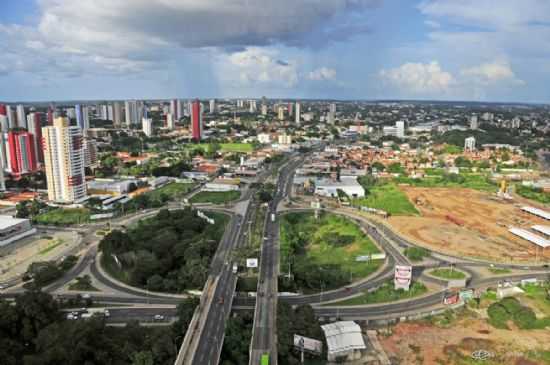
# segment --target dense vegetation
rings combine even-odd
[[[406,177],[400,177],[396,179],[397,182],[418,187],[452,187],[467,188],[484,191],[495,191],[497,188],[495,184],[489,180],[487,176],[483,174],[467,173],[454,174],[448,173],[443,173],[436,176],[431,176],[419,179],[415,179]]]
[[[197,303],[196,299],[185,300],[178,308],[179,320],[171,327],[145,328],[134,322],[129,323],[126,327],[108,327],[102,317],[94,317],[90,320],[66,321],[57,303],[50,295],[36,291],[30,291],[16,297],[15,305],[0,299],[0,363],[4,365],[59,365],[76,365],[87,364],[92,365],[115,364],[125,365],[142,364],[173,364],[179,346]]]
[[[520,185],[516,185],[516,193],[521,196],[525,198],[534,200],[544,204],[550,204],[550,192],[545,192],[539,188],[531,187]]]
[[[530,308],[522,305],[517,299],[509,297],[492,304],[488,307],[487,311],[489,318],[489,323],[496,328],[508,329],[508,322],[512,320],[514,324],[521,329],[539,329],[544,328],[550,325],[550,318],[537,319],[534,311]]]
[[[34,289],[44,287],[54,282],[59,279],[77,263],[78,259],[76,256],[68,256],[58,263],[53,261],[39,262],[33,262],[29,267],[23,277],[23,281],[27,281],[24,287]]]
[[[240,192],[236,191],[216,192],[203,191],[193,196],[190,200],[191,203],[203,203],[222,204],[237,200],[240,196]]]
[[[228,321],[226,326],[225,335],[220,361],[220,365],[235,365],[248,364],[249,360],[249,349],[252,335],[253,319],[252,313],[243,313],[231,317]]]
[[[278,364],[283,365],[296,365],[300,363],[300,355],[298,351],[294,350],[293,339],[295,334],[318,340],[323,342],[323,354],[319,357],[312,357],[318,359],[326,359],[326,351],[327,347],[323,332],[311,306],[307,305],[299,306],[294,309],[286,303],[279,301],[277,311]],[[310,355],[305,356],[310,358]]]
[[[302,290],[310,292],[340,287],[350,283],[353,278],[362,278],[375,271],[380,265],[380,260],[373,260],[366,262],[357,262],[356,257],[380,252],[373,242],[361,230],[358,226],[345,218],[336,215],[323,213],[317,220],[312,213],[292,213],[284,215],[281,223],[280,234],[280,249],[281,271],[286,274],[290,268],[292,279],[286,278],[281,280],[281,285],[284,290]]]
[[[197,216],[195,211],[188,208],[183,210],[174,211],[162,210],[153,218],[143,220],[126,232],[115,230],[104,237],[99,246],[103,254],[102,263],[111,274],[127,283],[154,291],[182,292],[186,289],[193,289],[202,288],[207,276],[211,260],[216,250],[225,228],[228,218],[224,214],[210,213],[206,214],[215,220],[215,224],[211,225],[201,218]]]
[[[405,256],[414,262],[422,261],[425,257],[429,257],[430,254],[428,250],[424,248],[420,247],[409,247],[404,250],[404,252]]]

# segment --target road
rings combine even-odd
[[[276,218],[278,205],[290,192],[294,170],[303,160],[295,157],[280,170],[275,194],[269,205],[264,230],[264,238],[261,251],[259,279],[256,298],[254,322],[250,352],[249,364],[260,364],[260,359],[263,354],[270,354],[270,364],[277,364],[277,326],[276,322],[278,291],[279,257],[279,230]]]

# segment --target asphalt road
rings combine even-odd
[[[290,192],[294,170],[304,160],[293,158],[280,170],[275,194],[269,205],[264,230],[264,239],[261,252],[259,279],[257,290],[254,321],[250,352],[249,364],[259,364],[262,354],[270,354],[270,363],[277,365],[277,312],[279,261],[279,240],[278,236],[279,230],[278,220],[274,219],[277,214],[277,206]]]

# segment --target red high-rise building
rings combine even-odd
[[[23,174],[33,172],[37,170],[36,154],[35,151],[34,137],[31,133],[20,131],[10,131],[8,134],[9,166],[11,173],[17,177],[21,176]]]
[[[0,115],[2,115],[6,116],[7,114],[6,106],[4,104],[0,104]]]
[[[193,100],[191,113],[192,115],[192,138],[198,141],[200,141],[202,136],[202,125],[201,105],[199,100],[198,99],[194,101]]]
[[[41,117],[42,113],[35,112],[28,115],[27,126],[28,132],[33,135],[35,152],[36,156],[38,162],[42,163],[44,162],[44,158],[42,142],[42,134]]]

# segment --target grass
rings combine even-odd
[[[254,151],[254,148],[252,144],[246,143],[224,143],[220,145],[221,147],[221,151],[224,152],[245,153],[250,153]]]
[[[435,269],[428,272],[431,275],[439,278],[451,280],[458,279],[462,279],[466,278],[466,274],[462,272],[455,269],[445,268],[438,268],[440,269]]]
[[[41,214],[35,217],[34,221],[39,224],[52,225],[69,225],[80,224],[89,222],[90,218],[90,211],[85,208],[58,208]]]
[[[395,290],[394,287],[393,282],[386,282],[377,289],[369,293],[363,293],[362,295],[337,302],[329,304],[326,306],[335,305],[345,305],[343,306],[362,305],[392,302],[415,297],[425,294],[428,290],[422,283],[416,282],[412,284],[409,291],[405,291],[402,289]]]
[[[161,200],[161,196],[168,196],[170,200],[174,200],[182,197],[186,194],[196,186],[196,184],[186,183],[177,183],[173,182],[164,186],[160,188],[147,193],[148,196],[153,200]]]
[[[520,286],[525,292],[524,296],[527,302],[534,307],[539,311],[547,316],[550,316],[550,298],[547,291],[550,289],[546,286],[541,286],[533,284],[528,284]]]
[[[376,185],[367,189],[369,193],[363,198],[355,199],[353,203],[360,206],[366,206],[371,208],[380,209],[385,211],[392,215],[418,215],[419,213],[413,204],[409,200],[406,194],[399,189],[396,184],[390,183],[382,185]]]
[[[69,290],[76,291],[99,291],[98,289],[94,287],[91,283],[91,279],[89,275],[85,275],[81,277],[77,277],[74,282],[72,282],[69,286]]]
[[[192,197],[190,200],[191,203],[206,203],[221,204],[230,202],[239,199],[240,195],[240,191],[216,192],[210,192],[202,191]]]
[[[49,246],[39,252],[39,255],[44,255],[50,252],[56,248],[64,243],[64,240],[60,239],[55,239]]]
[[[417,187],[428,187],[467,188],[476,190],[493,192],[497,190],[497,186],[488,180],[484,174],[476,173],[461,173],[454,176],[448,175],[448,178],[445,177],[445,174],[439,175],[437,170],[433,170],[430,172],[436,176],[428,176],[422,179],[415,179],[404,177],[395,178],[394,181],[405,184]]]
[[[280,249],[281,271],[286,273],[290,265],[293,274],[302,278],[311,277],[311,270],[331,270],[324,275],[338,276],[340,281],[345,276],[348,283],[350,278],[359,278],[367,276],[376,270],[379,266],[381,261],[377,260],[366,262],[357,262],[355,257],[380,252],[374,244],[361,230],[356,224],[345,218],[332,214],[322,214],[317,221],[312,213],[293,213],[283,216],[280,228]],[[333,287],[335,283],[325,282],[326,289]]]
[[[545,204],[550,204],[550,192],[545,192],[540,189],[535,188],[521,185],[517,183],[516,188],[516,193],[521,196],[525,198],[529,199]]]

